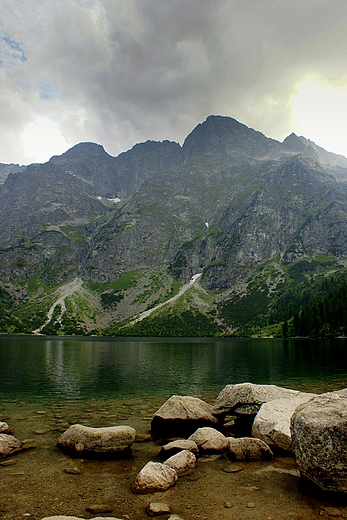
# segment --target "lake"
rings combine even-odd
[[[212,404],[226,384],[248,381],[261,384],[270,384],[319,393],[347,387],[347,344],[345,340],[205,339],[76,338],[12,336],[0,336],[0,420],[5,420],[14,430],[19,440],[30,439],[37,445],[36,449],[18,454],[10,459],[12,465],[0,465],[0,518],[19,518],[26,514],[37,520],[58,513],[90,518],[97,516],[85,510],[91,505],[100,504],[114,511],[106,516],[134,519],[147,519],[146,506],[151,500],[170,502],[171,509],[185,520],[191,519],[272,518],[315,518],[332,506],[346,513],[345,504],[303,487],[295,472],[295,461],[290,457],[278,457],[270,463],[244,463],[242,473],[228,474],[223,471],[228,462],[226,457],[200,459],[193,474],[179,479],[175,486],[163,494],[144,496],[133,494],[129,488],[139,470],[150,460],[158,460],[159,447],[151,441],[142,442],[150,431],[150,418],[172,393],[201,397]],[[69,425],[75,423],[96,426],[127,424],[134,427],[143,438],[134,444],[132,459],[109,461],[73,460],[56,449],[56,439]]]

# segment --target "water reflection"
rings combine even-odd
[[[196,395],[203,395],[208,392],[219,392],[226,384],[250,381],[256,383],[271,383],[294,388],[317,391],[341,388],[347,386],[347,353],[345,340],[250,340],[228,339],[221,340],[153,339],[118,339],[21,337],[1,336],[0,341],[0,365],[2,382],[0,396],[16,397],[44,396],[51,399],[77,399],[89,397],[120,396],[169,395],[173,393]]]

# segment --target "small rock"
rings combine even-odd
[[[149,516],[157,516],[166,514],[170,514],[170,510],[169,506],[165,503],[155,502],[151,502],[147,507],[147,512]]]
[[[4,456],[8,456],[23,450],[22,442],[17,439],[11,435],[5,434],[0,434],[0,457]]]
[[[253,502],[250,502],[246,504],[246,507],[249,508],[255,508],[256,506],[257,505]]]
[[[195,442],[198,447],[200,452],[205,452],[209,453],[214,452],[222,452],[226,451],[228,445],[226,437],[221,433],[215,429],[210,427],[204,427],[198,429],[195,433],[190,436],[189,439]]]
[[[179,515],[173,514],[175,515],[169,515],[171,516],[167,519],[170,520],[183,520]]]
[[[152,438],[150,434],[141,434],[137,433],[136,435],[135,442],[137,443],[148,442],[152,440]]]
[[[342,516],[342,512],[337,508],[331,507],[326,507],[325,509],[325,513],[332,517],[340,517]]]
[[[4,461],[0,463],[0,466],[6,467],[7,466],[11,466],[16,464],[16,461],[14,459],[11,459]]]
[[[137,476],[132,489],[138,493],[149,493],[166,490],[176,483],[178,477],[176,471],[165,464],[149,461],[142,469]]]
[[[34,434],[39,435],[43,435],[47,433],[45,430],[37,430],[33,432]]]
[[[229,465],[223,469],[224,472],[229,473],[235,473],[239,472],[243,470],[243,468],[239,466]]]
[[[10,428],[6,422],[4,422],[0,421],[0,433],[3,434],[11,434],[13,433],[13,429]]]
[[[81,473],[81,471],[76,467],[66,467],[65,469],[64,467],[64,472],[68,474],[75,475],[80,475]]]
[[[113,510],[113,508],[103,504],[93,504],[93,505],[86,507],[86,511],[91,513],[94,514],[98,514],[111,513]]]
[[[224,507],[229,509],[230,508],[232,507],[232,504],[229,502],[225,502]]]
[[[163,446],[160,452],[160,457],[166,458],[171,456],[183,450],[188,450],[197,455],[199,454],[199,450],[197,445],[194,441],[187,439],[178,439],[167,444]]]
[[[190,472],[195,469],[196,462],[196,458],[194,454],[188,450],[183,450],[168,459],[163,463],[172,468],[176,471],[178,476],[181,476]]]
[[[39,415],[45,415],[46,413],[46,411],[37,411],[36,414]]]
[[[266,460],[270,460],[273,458],[273,454],[271,450],[264,441],[259,439],[249,438],[240,438],[236,439],[232,438],[228,438],[228,449],[229,455],[233,460],[240,461],[249,461]]]

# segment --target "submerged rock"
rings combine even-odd
[[[151,502],[147,507],[146,509],[149,516],[158,516],[163,515],[170,514],[170,510],[169,506],[165,503],[155,502]]]
[[[165,464],[172,468],[176,471],[178,476],[181,476],[188,473],[195,469],[196,461],[196,457],[191,451],[187,450],[182,450],[182,451],[174,455],[165,461],[164,464]]]
[[[57,443],[58,447],[63,451],[76,456],[81,456],[92,455],[96,456],[115,455],[120,454],[131,447],[136,437],[136,430],[128,426],[119,426],[96,428],[88,427],[77,424],[71,426],[58,438]]]
[[[231,459],[237,461],[247,461],[270,460],[273,458],[273,454],[271,450],[267,444],[260,439],[248,438],[242,438],[236,439],[232,438],[228,438],[228,452]]]
[[[10,428],[6,422],[4,422],[0,421],[0,434],[8,434],[8,435],[13,433],[13,429]]]
[[[178,453],[183,450],[188,450],[196,455],[200,453],[197,445],[194,441],[187,439],[178,439],[167,444],[163,446],[160,452],[160,456],[163,458],[167,458]]]
[[[14,436],[6,434],[0,434],[0,457],[3,457],[12,455],[17,452],[24,450],[23,443],[14,437]]]
[[[227,450],[227,438],[220,432],[213,428],[209,427],[199,428],[195,433],[188,438],[193,441],[197,444],[200,453],[221,453]]]
[[[187,437],[198,428],[204,426],[212,426],[218,424],[218,420],[213,414],[213,410],[212,406],[198,398],[187,396],[180,396],[174,395],[169,398],[154,415],[151,424],[152,437],[157,438],[171,438],[176,436]]]
[[[314,483],[324,490],[347,493],[347,388],[340,391],[322,394],[299,406],[294,413],[291,419],[290,429],[295,452],[296,461],[302,476]]]
[[[132,488],[136,493],[151,493],[161,491],[165,491],[175,484],[178,478],[176,471],[167,465],[150,461],[142,469],[137,476],[133,485]]]
[[[298,395],[286,398],[276,399],[263,404],[254,420],[252,431],[252,436],[262,440],[272,449],[279,449],[283,451],[290,452],[294,451],[290,430],[290,421],[293,414],[298,406],[308,401],[316,396],[316,394],[304,393],[299,392]]]
[[[41,520],[86,520],[80,517],[70,516],[60,515],[62,516],[57,516],[46,517]],[[96,517],[92,519],[89,520],[123,520],[118,518],[113,517]]]

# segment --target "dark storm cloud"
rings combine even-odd
[[[9,90],[18,88],[19,80],[30,85],[30,95],[26,94],[33,115],[55,114],[65,137],[71,143],[83,140],[93,140],[103,143],[109,152],[115,154],[145,139],[172,139],[181,141],[194,126],[213,112],[230,115],[272,136],[280,139],[295,129],[290,100],[295,93],[295,84],[305,74],[312,71],[333,80],[340,79],[347,69],[347,6],[344,0],[295,0],[290,2],[278,0],[140,0],[94,0],[57,3],[40,0],[35,13],[22,16],[13,33],[13,41],[27,41],[23,49],[28,62],[8,73],[3,85]],[[40,86],[53,84],[57,96],[40,96]],[[21,9],[19,1],[13,0],[12,11]],[[9,32],[14,23],[8,11]]]

